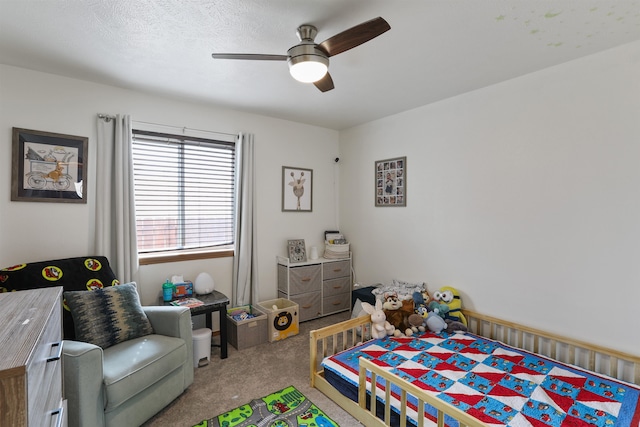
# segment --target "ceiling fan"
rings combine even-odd
[[[334,83],[328,71],[329,58],[358,46],[390,30],[390,25],[382,17],[377,17],[348,29],[331,37],[319,44],[313,42],[318,31],[315,26],[306,24],[298,27],[296,33],[301,43],[290,48],[285,55],[261,54],[213,53],[212,58],[217,59],[268,60],[279,61],[288,61],[290,73],[296,80],[307,83],[313,83],[320,91],[324,92],[334,89]]]

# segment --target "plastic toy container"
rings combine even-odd
[[[250,305],[227,309],[227,341],[238,350],[240,350],[261,344],[267,341],[267,314]],[[254,315],[255,317],[244,319],[233,319],[232,314],[242,310]]]
[[[282,340],[290,336],[298,335],[299,331],[299,320],[298,316],[299,310],[298,304],[290,300],[282,298],[269,300],[258,303],[258,308],[268,314],[268,340],[271,342]]]

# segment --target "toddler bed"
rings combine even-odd
[[[428,332],[420,337],[388,337],[359,344],[358,330],[371,325],[367,315],[310,332],[310,352],[311,386],[317,388],[365,425],[395,425],[482,426],[573,426],[592,425],[637,427],[640,423],[640,357],[612,350],[470,311],[464,310],[469,330],[467,334],[433,334]],[[375,397],[371,396],[371,389],[376,390]]]

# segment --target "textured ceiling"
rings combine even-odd
[[[0,63],[111,85],[191,100],[339,130],[453,96],[640,39],[640,1],[606,0],[406,0],[395,2],[387,0],[241,0],[0,0]],[[255,53],[286,54],[286,50],[298,42],[294,30],[305,22],[318,27],[318,43],[348,28],[380,15],[390,23],[392,30],[363,45],[331,58],[329,67],[336,89],[322,94],[311,84],[299,83],[290,77],[286,62],[213,60],[210,53]]]

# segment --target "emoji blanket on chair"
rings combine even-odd
[[[418,337],[388,337],[370,341],[327,358],[323,362],[327,380],[338,389],[358,386],[358,358],[363,357],[490,425],[552,427],[577,426],[640,426],[640,387],[623,382],[472,334],[433,334],[428,332]],[[385,380],[378,377],[378,400],[384,401]],[[407,407],[413,411],[414,417],[408,412],[409,421],[415,417],[416,399],[411,396]],[[426,404],[425,411],[429,419],[435,420],[435,410]],[[392,385],[391,396],[392,404],[399,399],[399,391]],[[447,416],[444,420],[449,427],[458,423]]]

